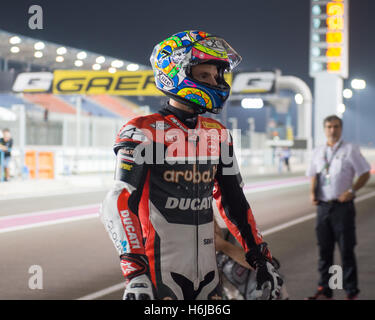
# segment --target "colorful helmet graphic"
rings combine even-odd
[[[202,31],[185,31],[173,35],[155,46],[150,59],[151,64],[154,72],[156,87],[164,93],[174,99],[184,104],[192,107],[201,113],[208,111],[214,113],[219,113],[228,97],[230,92],[230,87],[224,79],[224,71],[230,71],[238,65],[242,58],[225,40]],[[191,69],[193,66],[202,63],[216,64],[218,68],[218,74],[217,85],[214,86],[194,79],[191,75]]]

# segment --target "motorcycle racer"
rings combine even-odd
[[[245,250],[247,262],[256,270],[257,288],[260,296],[270,299],[278,297],[282,280],[270,263],[272,256],[258,230],[250,207],[242,190],[242,180],[234,154],[231,136],[221,123],[211,118],[201,116],[204,112],[219,113],[230,94],[230,87],[224,77],[224,73],[236,67],[241,60],[237,52],[222,38],[200,31],[185,31],[173,35],[155,46],[150,59],[154,72],[156,87],[170,98],[165,107],[157,113],[132,119],[122,127],[117,136],[114,147],[117,158],[115,184],[108,193],[101,207],[101,218],[119,254],[122,271],[126,281],[124,296],[126,300],[137,299],[217,299],[221,296],[215,251],[212,200],[216,200],[217,207],[229,230]]]

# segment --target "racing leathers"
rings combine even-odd
[[[188,300],[221,298],[215,251],[213,212],[212,201],[216,200],[217,207],[228,228],[245,250],[248,261],[256,267],[260,260],[271,259],[271,255],[258,231],[251,209],[242,190],[242,181],[233,152],[233,146],[230,134],[222,124],[213,119],[196,115],[193,126],[179,118],[170,106],[156,113],[135,118],[122,127],[117,136],[114,148],[117,158],[115,185],[109,192],[101,207],[101,218],[118,252],[123,273],[128,283],[136,277],[145,276],[151,280],[155,299],[171,299]],[[134,287],[149,286],[144,282]]]

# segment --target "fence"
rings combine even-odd
[[[118,119],[104,118],[92,116],[88,117],[80,117],[80,120],[77,124],[77,119],[74,115],[64,114],[50,114],[48,121],[46,121],[41,117],[28,117],[26,114],[25,125],[25,145],[47,146],[86,147],[104,147],[112,144],[117,133],[123,124],[124,124],[130,119]],[[17,121],[0,121],[0,128],[10,128],[15,145],[19,145],[21,139],[20,135],[21,129],[18,119]]]
[[[114,171],[115,165],[115,158],[112,148],[117,132],[130,119],[115,119],[90,116],[81,116],[79,123],[75,115],[50,114],[48,121],[43,118],[34,115],[29,118],[26,113],[25,126],[25,140],[24,149],[20,149],[21,134],[22,130],[19,121],[0,121],[0,128],[8,127],[11,131],[14,143],[10,168],[11,176],[32,176],[31,171],[26,171],[21,159],[26,156],[29,150],[43,155],[44,159],[49,158],[47,162],[51,163],[53,156],[53,169],[48,169],[50,173],[40,173],[39,169],[34,173],[33,177],[52,176],[57,177],[63,175],[97,173],[109,173]],[[243,174],[259,174],[279,171],[279,161],[274,148],[266,147],[266,133],[248,132],[236,138],[235,146],[242,146],[237,153],[237,158]],[[310,154],[305,150],[292,150],[290,161],[292,170],[304,170],[310,158]],[[375,151],[371,148],[362,152],[368,155],[372,162],[375,158]],[[47,157],[45,152],[51,152]]]

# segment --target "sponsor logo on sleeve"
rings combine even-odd
[[[171,126],[163,121],[158,121],[149,125],[152,126],[150,127],[160,130],[166,130],[170,128]]]
[[[129,242],[131,251],[134,249],[140,249],[141,247],[140,242],[138,238],[136,233],[136,229],[134,226],[132,219],[131,219],[129,210],[121,210],[120,213],[121,218],[124,228],[128,241]]]
[[[120,140],[127,139],[131,139],[137,141],[145,141],[147,140],[146,137],[143,132],[139,129],[132,125],[127,125],[121,129],[118,135],[118,136]]]
[[[131,171],[133,167],[134,166],[126,163],[121,163],[120,166],[120,168],[128,171]]]
[[[222,128],[218,123],[212,122],[202,121],[201,124],[202,122],[202,127],[206,128],[215,129],[222,129]]]
[[[137,153],[137,151],[135,148],[131,147],[122,147],[119,152],[121,162],[122,161],[124,161],[133,163],[135,162],[135,158]],[[128,170],[127,168],[126,170]]]

